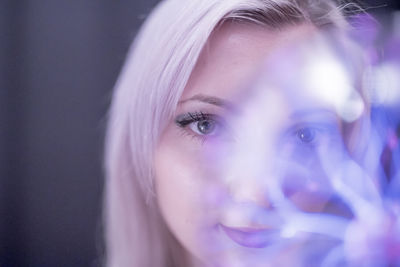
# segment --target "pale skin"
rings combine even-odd
[[[164,131],[157,147],[155,161],[157,202],[168,227],[193,259],[194,265],[205,266],[250,266],[266,266],[266,262],[251,261],[259,256],[260,248],[252,248],[253,244],[243,246],[234,242],[221,230],[220,225],[241,229],[258,229],[271,228],[271,222],[255,219],[256,210],[271,210],[271,204],[266,192],[269,184],[258,179],[259,173],[257,167],[249,166],[258,159],[240,161],[231,154],[231,147],[224,145],[233,143],[230,135],[222,138],[215,131],[220,130],[221,126],[215,126],[208,115],[193,122],[187,121],[203,114],[211,114],[220,117],[245,117],[253,111],[241,107],[245,88],[259,72],[260,67],[279,50],[311,37],[318,31],[312,26],[307,24],[287,27],[283,30],[271,30],[261,26],[235,23],[226,23],[212,35],[201,55],[185,89],[175,112],[175,116]],[[276,145],[282,138],[282,133],[294,125],[309,119],[292,115],[302,111],[302,106],[293,105],[279,89],[270,89],[270,94],[265,103],[260,104],[271,107],[279,106],[279,111],[262,117],[268,131],[268,136],[262,141],[266,157],[273,159],[277,152]],[[259,138],[253,131],[236,133],[234,141],[241,144],[234,147],[244,146],[250,151],[252,144],[242,140]],[[292,265],[290,254],[294,256],[300,243],[287,247],[285,257],[278,258],[279,266]],[[239,162],[244,165],[228,172],[219,168],[220,164],[237,165],[230,162]],[[332,125],[337,125],[339,120],[333,111],[326,116]],[[275,166],[264,166],[273,161],[267,161],[263,166],[263,172],[272,173]],[[279,149],[279,153],[289,150],[293,152],[291,146],[286,145]],[[177,125],[176,119],[183,116],[185,125]],[[302,132],[295,137],[307,138],[308,132]],[[256,154],[248,152],[240,155],[248,158]],[[302,196],[294,195],[298,203],[302,203]],[[309,210],[319,210],[320,206],[311,206]],[[328,111],[332,109],[329,105],[325,107]],[[237,125],[241,124],[244,120],[238,120]],[[221,148],[216,151],[215,147]]]

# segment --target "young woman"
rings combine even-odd
[[[347,4],[339,6],[332,0],[191,0],[167,0],[160,3],[149,17],[134,42],[116,87],[111,109],[106,144],[105,220],[106,227],[107,267],[132,266],[301,266],[313,266],[308,260],[321,261],[315,254],[333,249],[337,243],[294,233],[305,232],[312,222],[312,217],[304,224],[292,225],[288,222],[302,222],[301,214],[328,214],[339,218],[332,221],[339,228],[319,229],[317,235],[340,236],[342,220],[352,217],[345,205],[331,201],[333,194],[326,172],[338,169],[339,163],[361,152],[353,134],[360,129],[361,119],[368,111],[358,77],[360,69],[350,43],[344,33],[349,27],[343,13],[351,7]]]

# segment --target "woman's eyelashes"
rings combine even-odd
[[[195,137],[198,137],[204,140],[210,137],[219,137],[226,128],[226,125],[221,117],[214,114],[210,114],[201,112],[188,112],[188,113],[180,115],[176,117],[175,122],[179,127],[183,129],[188,133]]]

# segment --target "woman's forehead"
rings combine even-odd
[[[181,98],[181,102],[199,95],[204,95],[227,100],[237,105],[237,110],[241,109],[243,105],[251,105],[251,99],[258,98],[267,91],[273,90],[283,100],[282,105],[288,108],[287,113],[300,111],[304,109],[329,109],[336,113],[346,121],[353,121],[359,117],[364,108],[362,98],[355,88],[354,79],[349,72],[343,59],[338,54],[331,38],[326,38],[325,34],[309,24],[303,24],[292,26],[278,30],[274,30],[257,25],[230,22],[223,25],[214,32],[203,50]],[[350,114],[348,110],[350,101],[352,104]]]
[[[272,30],[262,26],[246,23],[228,22],[223,24],[214,31],[204,48],[193,71],[182,96],[181,99],[189,98],[197,94],[208,94],[220,97],[231,97],[237,95],[246,82],[254,76],[258,71],[263,63],[277,51],[309,37],[316,33],[316,29],[311,25],[305,24],[294,26],[289,26],[281,30]]]

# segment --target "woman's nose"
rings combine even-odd
[[[229,195],[232,201],[236,203],[243,204],[248,204],[252,203],[263,208],[269,209],[273,207],[272,206],[271,200],[269,197],[268,188],[265,184],[260,181],[256,181],[255,179],[247,179],[235,178],[229,181],[228,188]]]
[[[229,226],[257,228],[274,227],[279,227],[280,219],[275,209],[277,203],[277,199],[273,192],[274,188],[272,182],[278,180],[274,176],[272,168],[273,162],[261,164],[261,162],[256,162],[248,157],[243,157],[240,161],[230,165],[225,171],[223,178],[226,195],[226,201],[223,211],[223,215],[222,222]]]
[[[265,208],[271,208],[270,189],[272,188],[272,184],[276,178],[274,174],[274,160],[265,155],[265,151],[257,150],[253,150],[241,151],[240,155],[230,157],[226,163],[222,174],[224,183],[227,189],[230,199],[236,203],[252,203]]]
[[[278,90],[265,90],[265,88],[254,88],[256,94],[249,99],[242,107],[240,115],[229,122],[233,125],[234,138],[234,142],[228,144],[230,153],[223,161],[224,181],[228,187],[232,198],[239,202],[255,202],[267,207],[271,206],[269,193],[272,183],[277,182],[276,171],[276,164],[279,153],[279,148],[282,132],[286,125],[288,116],[287,104],[282,93]],[[274,110],[274,112],[267,112],[266,107],[269,107],[268,111]]]
[[[229,193],[230,199],[237,203],[252,203],[265,208],[271,208],[271,196],[270,192],[273,187],[273,183],[279,180],[276,171],[276,166],[277,154],[275,150],[274,138],[263,135],[263,140],[256,140],[256,136],[252,139],[248,138],[244,140],[237,140],[235,146],[230,155],[225,158],[222,167],[222,177],[224,185]]]

